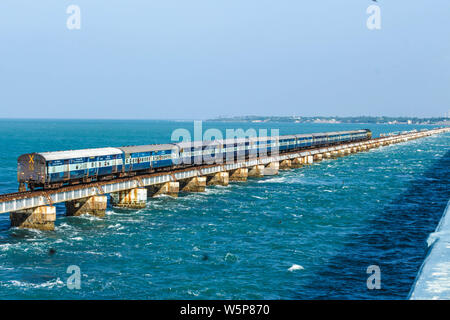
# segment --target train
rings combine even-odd
[[[368,129],[361,130],[291,135],[286,135],[274,137],[262,137],[162,144],[155,144],[135,146],[113,147],[23,154],[18,157],[18,163],[17,176],[19,184],[19,191],[45,190],[59,188],[63,186],[100,181],[170,170],[223,161],[227,162],[273,154],[275,149],[279,154],[313,148],[329,146],[349,142],[356,142],[371,139],[373,133]]]

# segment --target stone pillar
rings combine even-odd
[[[155,197],[162,194],[171,196],[172,197],[178,197],[179,189],[179,183],[180,182],[177,181],[173,182],[167,182],[162,184],[147,186],[147,192],[148,196]]]
[[[291,167],[294,168],[299,168],[303,166],[303,159],[301,158],[295,158],[291,160]]]
[[[314,163],[314,159],[313,156],[305,156],[303,161],[305,165],[306,164],[312,164]]]
[[[279,171],[279,162],[277,161],[275,162],[268,163],[265,167],[264,172],[264,176],[277,175]]]
[[[206,184],[209,185],[216,185],[227,186],[229,183],[229,173],[227,172],[218,172],[213,175],[207,176]]]
[[[238,182],[242,182],[247,181],[248,175],[248,168],[238,168],[240,169],[231,170],[229,174],[229,181]]]
[[[54,230],[54,223],[56,219],[56,206],[41,206],[34,208],[28,209],[12,212],[10,214],[11,227],[15,227],[33,229],[43,230],[47,231],[50,230]]]
[[[339,155],[338,151],[335,150],[331,152],[331,157],[335,158],[339,156]]]
[[[136,188],[117,192],[111,194],[111,198],[113,203],[113,206],[117,207],[135,209],[140,209],[146,207],[147,197],[147,188]]]
[[[321,161],[323,159],[323,155],[319,153],[320,154],[316,154],[313,156],[313,160],[316,161]]]
[[[206,188],[206,177],[202,176],[198,177],[195,177],[187,179],[181,180],[180,183],[180,191],[187,192],[204,192]]]
[[[78,200],[68,201],[65,203],[66,209],[66,216],[78,216],[83,214],[87,214],[101,217],[105,216],[107,205],[107,196],[101,196],[95,195],[97,196],[92,196],[87,198],[83,198]]]
[[[324,154],[324,158],[329,159],[327,158],[331,158],[331,153],[329,152],[325,152]]]
[[[248,169],[248,177],[262,177],[264,176],[264,172],[265,166],[263,165],[255,165],[257,166],[253,166]]]
[[[287,159],[288,160],[282,160],[279,165],[279,169],[285,170],[287,169],[291,169],[292,167],[292,161]]]

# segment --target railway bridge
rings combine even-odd
[[[0,195],[0,213],[10,213],[11,226],[15,227],[45,230],[53,230],[56,217],[56,203],[65,203],[66,215],[78,215],[87,214],[99,216],[105,216],[109,194],[113,206],[122,208],[137,209],[146,207],[148,198],[163,194],[175,197],[181,192],[203,192],[208,185],[221,185],[225,186],[232,182],[246,181],[250,177],[260,177],[278,174],[279,170],[296,168],[329,158],[339,157],[380,147],[404,142],[441,133],[450,132],[450,128],[435,129],[384,136],[361,142],[344,143],[336,146],[310,149],[299,152],[294,152],[228,163],[198,166],[185,169],[162,172],[112,180],[62,187],[58,189],[42,191],[27,191]]]

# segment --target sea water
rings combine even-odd
[[[208,187],[205,193],[180,194],[179,198],[164,197],[149,199],[147,208],[140,210],[127,210],[108,207],[106,217],[65,217],[64,204],[58,204],[55,231],[39,231],[10,228],[9,214],[0,214],[0,299],[405,299],[427,251],[427,236],[435,229],[449,198],[450,133],[384,147],[332,160],[325,160],[303,168],[281,171],[279,175],[232,184],[227,187]],[[17,157],[24,153],[85,148],[170,142],[172,132],[179,127],[193,131],[192,121],[35,120],[0,120],[0,193],[16,192],[18,185],[16,179]],[[430,128],[425,126],[392,125],[262,123],[238,123],[204,122],[202,128],[233,129],[279,129],[281,134],[303,133],[368,128],[377,136],[385,132]],[[367,285],[367,267],[377,265],[381,273],[381,288],[370,290]],[[80,289],[66,285],[72,274],[67,272],[71,265],[80,269]]]

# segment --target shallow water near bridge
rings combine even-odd
[[[326,160],[303,168],[280,172],[278,176],[254,179],[224,187],[209,187],[205,193],[179,195],[178,199],[163,197],[149,200],[147,208],[138,211],[109,208],[105,218],[64,216],[64,205],[59,204],[55,232],[45,232],[10,228],[8,214],[0,215],[0,299],[346,299],[405,299],[427,251],[426,238],[434,231],[449,198],[450,133],[381,148],[332,160]],[[0,125],[0,193],[16,192],[16,158],[26,152],[169,142],[172,131],[177,128],[193,129],[192,122],[159,121],[1,120]],[[277,128],[283,134],[368,128],[375,133],[427,128],[423,126],[380,125],[221,123],[203,123],[204,128]],[[381,267],[381,290],[367,290],[367,268],[370,264]],[[67,268],[72,265],[80,266],[82,288],[69,290]]]

